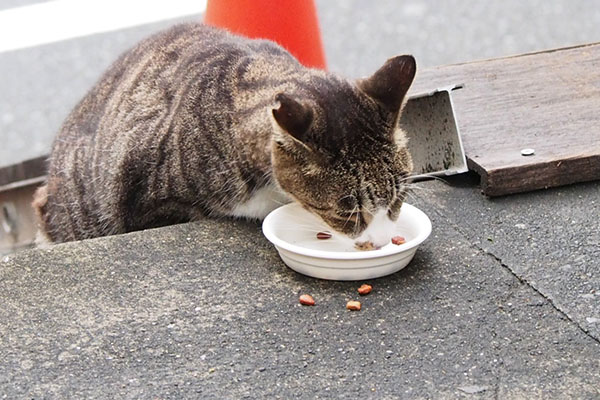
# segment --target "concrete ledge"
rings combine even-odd
[[[494,258],[470,245],[430,204],[415,204],[431,215],[435,231],[405,271],[370,282],[375,291],[361,299],[364,308],[358,313],[345,310],[346,300],[358,298],[356,290],[360,283],[321,281],[301,276],[285,267],[270,244],[261,236],[259,224],[236,221],[208,221],[57,246],[51,249],[23,251],[0,261],[0,338],[0,392],[7,398],[297,398],[458,398],[474,393],[480,398],[591,398],[598,395],[600,345],[571,323],[544,298],[507,271]],[[318,304],[314,307],[299,306],[297,299],[302,292],[312,293]]]

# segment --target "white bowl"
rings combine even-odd
[[[362,280],[375,278],[391,274],[405,267],[412,259],[418,247],[431,234],[431,223],[427,215],[412,205],[403,204],[394,235],[400,235],[406,239],[406,243],[399,245],[390,243],[376,250],[362,251],[355,249],[352,241],[342,235],[335,233],[319,218],[306,210],[296,203],[291,203],[272,211],[264,220],[262,226],[264,235],[276,248],[285,264],[297,272],[317,278],[335,280]],[[316,233],[321,231],[332,232],[332,238],[323,240],[316,237]]]

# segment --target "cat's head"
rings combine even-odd
[[[397,125],[403,101],[416,73],[416,64],[413,56],[399,56],[389,60],[371,77],[352,83],[329,74],[313,75],[307,82],[305,92],[293,94],[279,93],[276,98],[280,106],[272,110],[274,128],[272,157],[273,173],[279,185],[306,209],[321,217],[330,227],[358,242],[371,242],[378,247],[389,242],[406,193],[406,179],[412,171],[412,161],[407,148],[404,134]]]

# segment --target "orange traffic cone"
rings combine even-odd
[[[273,40],[285,48],[306,66],[325,69],[326,65],[314,0],[208,0],[205,18],[207,24],[224,28],[232,32],[252,38],[260,38]]]

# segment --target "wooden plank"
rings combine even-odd
[[[452,84],[464,83],[464,88],[453,92],[454,106],[469,166],[482,176],[482,191],[487,195],[494,196],[598,179],[600,178],[600,43],[490,60],[432,68],[420,71],[411,92],[417,93]],[[519,152],[524,148],[535,148],[534,156],[525,157]]]
[[[19,182],[33,179],[45,176],[47,167],[46,165],[48,156],[44,155],[36,158],[26,160],[20,163],[15,164],[2,167],[0,167],[0,187],[8,186]]]

